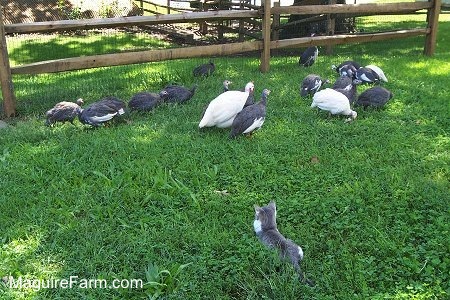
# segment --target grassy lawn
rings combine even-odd
[[[0,277],[11,276],[16,279],[69,279],[71,275],[83,279],[136,279],[148,284],[141,288],[92,288],[12,289],[0,282],[0,299],[145,299],[160,294],[166,299],[448,299],[450,292],[450,221],[449,174],[450,152],[449,121],[450,23],[447,15],[443,14],[435,57],[422,57],[423,37],[392,41],[337,47],[334,56],[323,56],[309,69],[298,68],[298,55],[273,57],[270,73],[260,74],[258,57],[215,58],[217,72],[207,79],[193,79],[192,68],[208,59],[190,59],[61,73],[14,77],[19,114],[8,129],[0,129]],[[311,101],[299,98],[299,83],[309,72],[333,79],[337,76],[329,67],[346,59],[379,65],[390,80],[384,86],[395,94],[384,111],[358,110],[358,117],[352,124],[309,108]],[[107,95],[115,95],[125,100],[141,90],[157,91],[172,80],[188,86],[198,84],[197,94],[186,105],[164,105],[147,114],[130,114],[130,123],[119,123],[93,130],[84,127],[78,122],[49,128],[44,126],[44,112],[57,102],[82,97],[87,104]],[[254,80],[258,96],[264,88],[270,88],[266,124],[251,138],[228,139],[229,130],[211,129],[200,132],[197,127],[203,107],[219,93],[223,79],[232,79],[234,89],[242,88],[248,80]],[[259,243],[253,232],[253,204],[266,205],[272,199],[277,202],[279,230],[304,248],[303,270],[317,283],[314,288],[299,284],[291,267]],[[49,54],[43,42],[27,55],[21,52],[28,44],[11,46],[15,63],[31,62]],[[76,47],[83,54],[97,50]],[[117,43],[120,50],[132,42]],[[75,38],[64,43],[81,42]]]

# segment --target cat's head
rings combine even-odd
[[[276,221],[276,205],[274,201],[271,201],[268,205],[261,207],[255,204],[254,206],[255,212],[254,228],[256,233],[272,229],[276,229],[277,228]]]

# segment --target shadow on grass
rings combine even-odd
[[[8,37],[10,59],[17,64],[24,64],[42,61],[65,58],[83,56],[116,53],[127,51],[139,51],[171,47],[170,44],[154,38],[150,35],[145,33],[136,34],[123,32],[114,30],[96,33],[88,32],[87,34],[73,35],[56,34],[50,35],[37,35],[36,37],[25,42],[21,42],[21,46],[15,46],[16,40],[20,41],[20,37]]]

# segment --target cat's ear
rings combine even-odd
[[[274,201],[272,200],[271,200],[268,205],[269,206],[274,208],[275,209],[276,209],[276,205]]]
[[[255,204],[254,207],[256,213],[258,213],[261,209],[261,207]]]

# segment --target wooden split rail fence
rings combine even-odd
[[[425,2],[391,3],[383,4],[343,4],[296,6],[283,7],[279,6],[271,7],[271,0],[264,0],[264,8],[257,10],[231,10],[219,11],[193,12],[165,15],[125,17],[102,19],[73,20],[4,25],[2,13],[0,8],[0,76],[4,110],[6,117],[14,116],[16,111],[16,104],[13,85],[12,74],[34,74],[58,72],[100,67],[133,64],[184,58],[219,56],[256,51],[261,51],[260,72],[269,72],[271,49],[305,47],[314,45],[318,46],[368,42],[425,35],[424,55],[433,55],[435,50],[438,21],[441,5],[441,0],[432,0]],[[237,20],[246,18],[255,18],[262,19],[262,40],[216,45],[157,50],[98,55],[44,61],[10,67],[5,34],[37,33],[44,32],[85,29],[122,27],[142,25],[181,23],[192,23],[204,21]],[[402,14],[410,14],[422,10],[428,10],[427,24],[422,28],[367,34],[349,34],[298,38],[282,40],[271,40],[272,24],[272,15],[275,21],[281,15],[299,14],[304,15],[324,14],[369,15]]]

